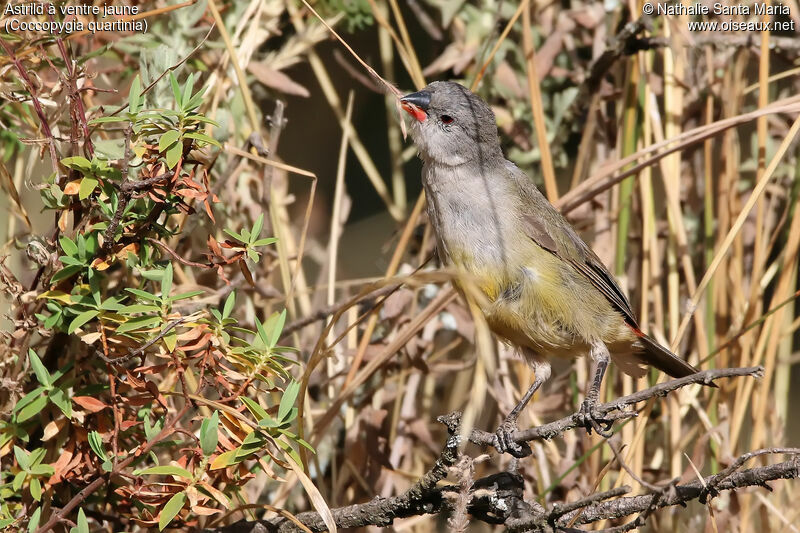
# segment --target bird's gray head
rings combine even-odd
[[[497,135],[497,129],[494,113],[482,99],[458,83],[443,81],[432,83],[420,91],[407,95],[401,99],[402,108],[412,116],[409,132],[424,159],[433,163],[454,166],[481,159],[488,160],[502,155]]]

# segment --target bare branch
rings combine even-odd
[[[675,390],[693,384],[711,384],[714,380],[727,377],[748,376],[759,378],[763,375],[764,370],[762,366],[753,367],[706,370],[692,375],[662,383],[646,389],[597,406],[597,412],[604,416],[607,420],[612,421],[636,416],[635,412],[622,410],[626,407],[657,397],[662,397]],[[513,433],[513,440],[518,443],[536,440],[549,440],[569,430],[584,426],[583,417],[579,411],[557,421]],[[494,446],[495,434],[473,429],[468,440],[478,445],[489,446]]]
[[[635,520],[603,530],[607,533],[623,533],[643,526],[650,515],[659,508],[684,504],[695,499],[704,501],[722,491],[751,486],[767,487],[767,481],[800,478],[800,448],[771,448],[746,453],[718,474],[680,486],[677,478],[662,486],[644,485],[652,490],[646,495],[623,497],[631,488],[625,487],[588,495],[578,501],[553,504],[548,511],[537,503],[523,500],[523,478],[516,473],[503,472],[475,480],[469,491],[467,510],[473,518],[489,523],[503,524],[511,531],[530,531],[547,533],[584,531],[573,527],[604,520],[613,520],[635,515]],[[449,438],[434,466],[410,489],[401,495],[389,498],[375,497],[371,501],[332,510],[337,526],[344,528],[362,527],[367,525],[388,526],[397,518],[454,511],[463,497],[464,484],[442,486],[438,484],[458,459],[460,413],[455,412],[438,418],[448,429]],[[613,413],[628,406],[657,397],[691,384],[711,384],[715,379],[737,376],[761,377],[763,367],[710,370],[667,382],[599,406],[599,411],[610,418],[620,419],[627,412]],[[299,531],[298,525],[283,517],[271,520],[245,521],[207,531],[217,533],[254,533]],[[548,438],[582,426],[580,413],[575,413],[556,422],[518,432],[513,436],[517,442]],[[767,454],[794,454],[794,459],[777,464],[738,471],[748,459]],[[326,526],[317,512],[299,513],[296,518],[312,531],[324,531]],[[481,444],[493,444],[493,435],[473,429],[469,440]]]

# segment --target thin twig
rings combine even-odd
[[[717,379],[729,377],[743,376],[762,377],[764,370],[763,366],[756,367],[716,369],[703,371],[692,375],[662,383],[649,388],[598,406],[596,410],[608,420],[615,420],[636,415],[631,412],[622,410],[626,407],[657,397],[662,397],[673,391],[692,384],[709,384]],[[515,432],[512,437],[515,442],[519,443],[537,440],[549,440],[569,430],[579,427],[584,427],[583,415],[578,412],[551,423],[520,431]],[[493,446],[496,438],[495,434],[479,430],[473,429],[468,440],[476,444],[486,446]]]
[[[169,246],[162,242],[158,240],[153,238],[147,237],[146,240],[160,247],[165,251],[169,253],[172,257],[183,265],[193,267],[207,269],[214,268],[209,264],[199,263],[185,259],[181,257],[173,250]]]
[[[163,338],[174,328],[188,320],[188,317],[182,317],[167,324],[157,335],[135,350],[131,350],[128,354],[117,358],[109,358],[99,352],[96,353],[101,359],[108,363],[115,364],[119,364],[142,355],[144,351]]]
[[[331,315],[336,313],[342,309],[353,306],[352,298],[345,302],[338,302],[332,305],[321,308],[311,314],[294,321],[286,325],[282,331],[281,338],[285,338],[290,334],[313,323],[326,318]],[[373,291],[362,296],[361,301],[365,300],[377,298],[390,294],[400,288],[402,284],[394,284],[378,288]]]

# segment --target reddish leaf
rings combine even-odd
[[[140,422],[133,420],[125,420],[120,423],[120,428],[122,431],[126,431],[131,428],[135,426],[140,425]]]
[[[255,287],[255,283],[252,275],[249,269],[246,265],[244,261],[239,261],[240,270],[241,270],[245,278],[251,286]]]
[[[75,396],[71,399],[77,404],[88,411],[94,413],[101,411],[109,407],[108,405],[95,398],[88,396]]]
[[[222,252],[216,240],[213,236],[209,235],[207,244],[209,248],[215,255],[222,256]]]

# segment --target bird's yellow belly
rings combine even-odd
[[[452,265],[466,274],[460,288],[467,293],[471,291],[463,285],[473,282],[486,298],[482,306],[482,310],[492,331],[510,343],[538,354],[575,357],[587,354],[592,340],[601,340],[612,346],[622,345],[623,350],[636,338],[625,324],[621,315],[613,310],[606,298],[578,273],[551,253],[528,241],[524,255],[518,252],[507,255],[508,260],[502,264],[476,264],[471,257],[455,252],[450,257]]]

